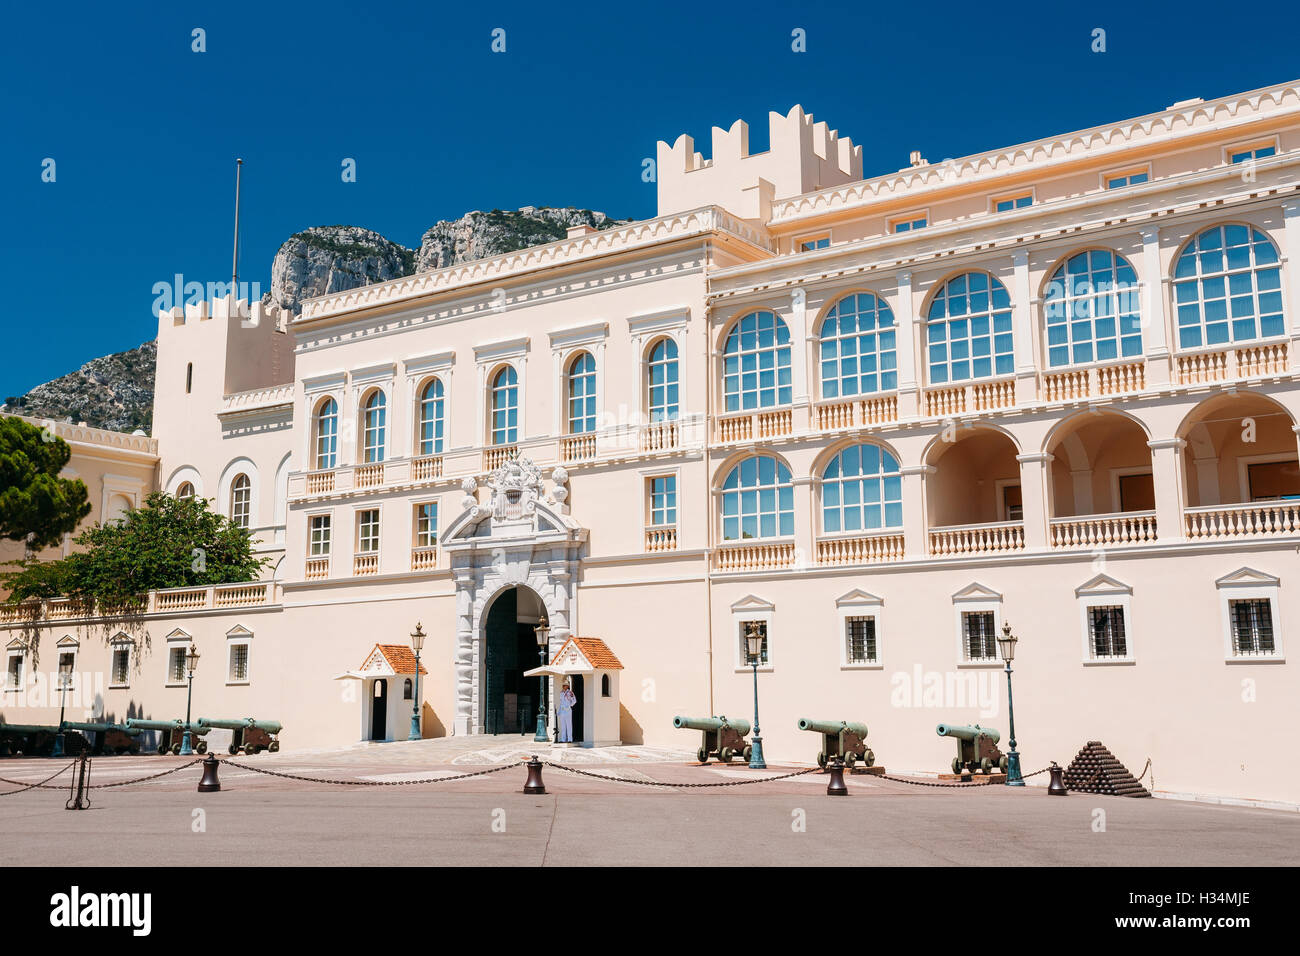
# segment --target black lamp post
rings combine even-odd
[[[1025,786],[1020,765],[1020,756],[1016,749],[1011,675],[1012,671],[1011,664],[1014,658],[1015,648],[1018,638],[1013,634],[1009,623],[1004,623],[997,642],[1000,655],[1004,661],[1008,687],[1008,714],[1010,728],[1008,762],[1006,786]]]
[[[758,622],[751,622],[746,624],[746,640],[748,656],[753,669],[754,691],[754,730],[749,768],[754,769],[766,769],[766,764],[764,759],[759,721],[757,670],[762,652],[763,636],[759,630]]]
[[[539,674],[539,705],[534,742],[544,743],[548,741],[548,735],[546,719],[546,674]],[[547,619],[544,614],[535,628],[535,636],[539,650],[539,657],[542,667],[546,667],[550,630]]]
[[[417,622],[417,627],[411,635],[411,645],[415,655],[413,706],[410,729],[408,740],[422,740],[419,685],[420,655],[426,635],[422,630],[421,622]]]
[[[179,754],[183,756],[193,755],[191,732],[191,710],[193,679],[200,655],[197,649],[196,644],[192,643],[186,655],[186,663],[188,680],[187,703],[186,717],[181,747]]]
[[[66,666],[61,658],[58,668],[58,676],[61,693],[60,718],[51,753],[51,757],[62,757],[64,753],[64,731],[66,696],[66,692],[71,676],[72,662],[70,657]]]

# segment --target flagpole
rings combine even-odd
[[[232,272],[231,295],[237,297],[238,293],[237,279],[238,269],[239,234],[240,178],[243,162],[242,158],[236,158],[235,218],[234,223],[234,243],[232,255]]]

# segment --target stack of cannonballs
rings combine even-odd
[[[1150,797],[1150,793],[1131,773],[1100,741],[1089,741],[1078,753],[1065,771],[1063,777],[1065,786],[1069,791],[1119,796]]]

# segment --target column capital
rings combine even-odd
[[[899,271],[896,276],[896,282],[898,286],[911,285],[912,274],[911,270],[905,269]]]
[[[926,475],[935,473],[937,470],[936,466],[925,464],[919,464],[915,465],[908,465],[899,467],[900,475],[905,476]]]
[[[1300,215],[1300,197],[1294,197],[1283,200],[1281,204],[1285,217],[1289,219]]]
[[[1033,453],[1022,454],[1016,456],[1018,462],[1023,463],[1049,463],[1053,461],[1055,456],[1046,452],[1035,452]]]
[[[1017,250],[1012,252],[1011,257],[1013,265],[1017,268],[1023,268],[1028,265],[1029,257],[1027,250]]]
[[[1140,227],[1139,231],[1144,241],[1148,243],[1158,241],[1161,226],[1152,224]]]
[[[1176,437],[1171,438],[1153,439],[1147,442],[1148,447],[1154,450],[1169,448],[1180,450],[1184,448],[1187,444],[1184,439]]]

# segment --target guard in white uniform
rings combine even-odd
[[[565,680],[557,702],[558,729],[559,733],[558,742],[572,742],[572,709],[578,700],[570,687],[569,681]]]

